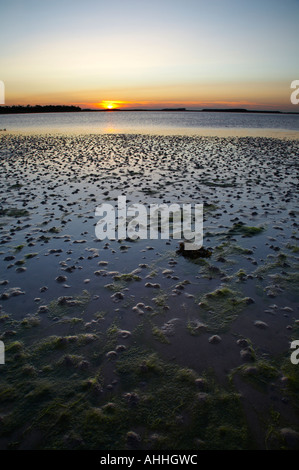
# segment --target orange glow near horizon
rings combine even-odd
[[[217,100],[195,101],[166,101],[162,100],[140,101],[117,101],[103,100],[99,102],[90,103],[86,102],[84,103],[80,102],[76,104],[84,109],[85,108],[108,110],[119,109],[150,109],[173,108],[199,109],[204,108],[239,108],[256,109],[277,108],[277,106],[272,106],[267,103],[260,103],[256,101],[244,100]]]
[[[124,105],[128,103],[129,102],[123,101],[118,101],[102,100],[101,102],[97,103],[93,103],[93,107],[98,108],[109,110],[113,110],[114,109],[123,107]]]
[[[195,109],[210,108],[242,108],[262,110],[284,110],[293,111],[295,106],[290,103],[290,92],[284,81],[272,83],[256,82],[229,83],[225,82],[217,84],[213,83],[200,83],[196,82],[186,85],[182,84],[174,86],[159,86],[144,88],[124,88],[102,90],[98,88],[77,90],[76,88],[57,92],[40,93],[33,91],[23,96],[15,92],[7,86],[6,105],[60,105],[75,105],[82,108],[103,111],[115,110],[179,108]],[[101,95],[103,99],[98,100]]]

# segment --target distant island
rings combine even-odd
[[[161,109],[161,111],[187,111],[187,109],[185,108],[165,108]]]
[[[25,106],[17,105],[11,106],[0,106],[0,114],[12,114],[35,113],[45,113],[68,112],[79,112],[83,110],[78,106],[70,105],[72,106],[64,105],[37,105],[33,106],[29,105]]]
[[[250,110],[243,108],[208,108],[198,109],[176,108],[160,108],[153,109],[125,108],[103,109],[80,108],[79,106],[71,105],[25,105],[27,106],[19,105],[14,105],[12,106],[0,106],[0,114],[13,114],[36,113],[47,113],[70,112],[127,112],[131,111],[138,112],[215,112],[238,113],[260,113],[283,114],[299,114],[298,112],[293,112],[274,110]]]

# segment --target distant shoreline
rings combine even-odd
[[[43,106],[39,105],[34,106],[0,106],[0,115],[9,114],[19,114],[42,113],[51,113],[70,112],[74,113],[81,112],[104,112],[108,113],[117,112],[196,112],[194,113],[203,112],[239,113],[248,114],[271,114],[294,115],[298,115],[299,112],[272,110],[250,110],[243,108],[230,108],[226,109],[222,108],[208,108],[198,109],[176,108],[167,108],[145,109],[144,108],[138,109],[134,108],[96,109],[85,109],[78,106],[48,105]]]

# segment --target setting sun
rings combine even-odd
[[[110,102],[104,101],[101,103],[102,107],[104,107],[106,109],[111,110],[116,108],[118,106],[114,103],[116,102]]]
[[[101,102],[97,103],[96,102],[96,107],[108,110],[111,110],[119,108],[126,104],[128,102],[122,101],[118,101],[102,100]]]

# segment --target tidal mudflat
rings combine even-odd
[[[206,137],[127,135],[6,135],[0,136],[0,244],[1,268],[0,291],[0,338],[5,346],[5,364],[0,366],[0,449],[299,449],[299,366],[291,363],[290,343],[299,338],[298,150],[299,141],[257,137]],[[210,256],[194,258],[183,256],[177,240],[98,240],[95,236],[95,207],[104,202],[116,203],[118,195],[126,195],[128,203],[204,203],[204,246]]]

